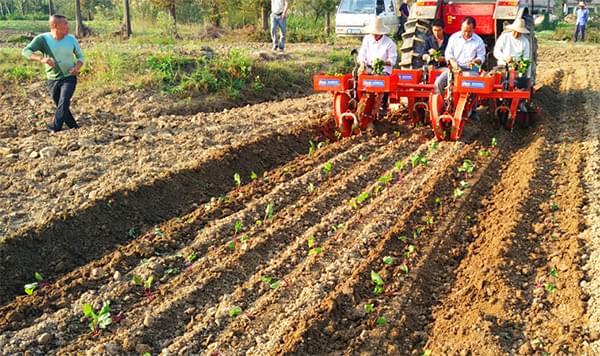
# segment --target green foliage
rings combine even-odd
[[[96,332],[100,329],[106,329],[112,322],[112,318],[110,314],[110,301],[105,301],[102,307],[97,314],[91,304],[87,303],[83,305],[83,312],[84,316],[90,320],[89,324],[89,328],[94,332]]]
[[[234,318],[240,315],[242,311],[242,309],[238,306],[234,306],[232,307],[231,307],[228,313],[231,318]]]

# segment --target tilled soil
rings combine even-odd
[[[0,247],[1,266],[0,348],[3,354],[143,354],[221,355],[254,354],[382,354],[487,355],[510,354],[598,354],[600,319],[598,197],[598,84],[593,81],[600,73],[582,61],[598,56],[593,47],[545,47],[540,48],[536,101],[543,110],[533,128],[503,131],[488,116],[480,123],[467,123],[461,142],[434,143],[429,127],[409,128],[401,120],[381,123],[376,133],[316,146],[317,126],[330,100],[324,95],[251,106],[217,114],[117,122],[92,134],[108,136],[104,141],[86,131],[68,131],[62,136],[35,135],[11,137],[22,148],[27,141],[36,152],[50,144],[60,148],[54,159],[42,159],[10,150],[11,161],[2,161],[11,183],[20,185],[58,209],[53,213],[17,194],[11,204],[30,215],[39,210],[48,220],[26,219]],[[104,301],[111,301],[113,325],[92,334],[82,313],[83,304],[90,303],[98,309]],[[51,284],[38,287],[32,296],[20,296],[24,283],[33,282],[33,272],[41,271]],[[36,183],[26,175],[42,162],[47,173]],[[132,283],[134,276],[155,277],[150,290]],[[86,138],[93,137],[94,144],[69,150],[67,144]],[[88,164],[101,173],[79,184]],[[64,191],[72,193],[61,206],[53,201]],[[238,172],[244,184],[236,188],[232,178]],[[315,148],[308,153],[310,139],[315,140]]]

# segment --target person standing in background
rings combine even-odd
[[[585,29],[588,19],[589,15],[589,11],[586,7],[584,2],[580,1],[577,8],[575,12],[576,16],[576,27],[573,39],[575,43],[580,36],[580,41],[583,42],[585,34]]]
[[[273,51],[280,50],[283,52],[285,47],[286,25],[286,20],[288,8],[288,0],[271,0],[271,35],[273,46]],[[279,28],[282,36],[278,39],[277,28]]]

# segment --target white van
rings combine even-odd
[[[394,0],[341,0],[337,10],[335,21],[336,27],[336,36],[364,36],[363,28],[368,25],[375,14],[384,20],[384,24],[390,29],[390,35],[396,34],[399,22],[398,17],[398,11]]]

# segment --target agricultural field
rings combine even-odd
[[[294,77],[294,87],[284,91],[265,80],[252,92],[229,92],[227,87],[199,106],[196,97],[173,97],[142,90],[145,82],[124,85],[106,76],[110,91],[83,83],[73,107],[82,128],[49,136],[38,124],[53,111],[41,81],[17,83],[7,74],[2,77],[0,103],[0,351],[6,355],[88,354],[93,355],[272,355],[276,354],[321,355],[485,355],[600,354],[600,113],[600,69],[592,65],[600,56],[597,46],[547,42],[540,45],[535,102],[542,108],[534,127],[507,132],[482,111],[482,122],[468,122],[460,142],[436,142],[429,127],[409,127],[402,109],[376,125],[376,132],[331,142],[321,136],[320,126],[331,108],[331,96],[310,93],[310,73],[332,62],[329,45],[291,44],[285,54],[264,55],[266,44],[224,44],[217,52],[245,46],[253,63],[272,63],[262,75],[290,68],[309,77]],[[185,49],[187,56],[198,55],[200,46]],[[92,69],[87,75],[100,77],[108,72]],[[254,71],[243,88],[257,82]],[[145,72],[150,84],[157,79]],[[217,100],[228,92],[227,102]]]

